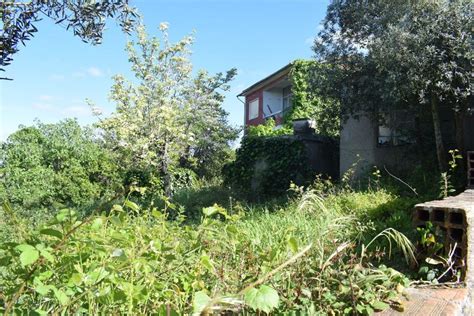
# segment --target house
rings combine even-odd
[[[274,118],[277,128],[283,123],[283,116],[290,107],[292,102],[291,83],[289,77],[292,64],[290,63],[272,74],[257,82],[241,92],[237,97],[245,97],[244,106],[244,127],[255,126],[265,123],[267,119]]]
[[[356,173],[361,173],[375,165],[381,167],[409,167],[417,164],[416,155],[409,155],[420,148],[416,147],[417,140],[399,131],[414,130],[420,126],[416,116],[405,111],[395,111],[391,113],[384,113],[385,122],[377,122],[366,116],[351,117],[341,123],[339,146],[339,175],[341,176],[352,167]],[[245,97],[244,106],[244,127],[262,125],[270,118],[274,118],[277,129],[283,122],[283,116],[292,106],[292,95],[290,73],[293,63],[290,63],[277,71],[257,82],[241,92],[238,97]],[[455,149],[455,122],[453,112],[447,107],[440,106],[441,126],[446,149]],[[474,105],[471,109],[472,115],[467,116],[464,121],[464,150],[462,154],[465,158],[468,151],[474,151]],[[432,131],[432,126],[426,125],[425,130]]]
[[[419,150],[417,141],[409,136],[405,135],[399,132],[405,130],[416,130],[420,125],[415,115],[405,112],[390,113],[390,119],[393,123],[389,127],[382,123],[378,123],[366,116],[352,117],[341,123],[340,142],[340,173],[341,177],[347,170],[354,167],[355,172],[362,172],[373,166],[384,167],[396,169],[406,169],[418,164],[419,151],[416,155],[411,154]],[[455,120],[451,108],[440,106],[439,113],[441,121],[441,129],[445,150],[456,149]],[[463,137],[464,143],[464,149],[461,155],[467,158],[467,152],[474,151],[474,115],[469,115],[464,118],[463,127],[464,133]],[[432,132],[432,122],[428,122],[424,129]]]

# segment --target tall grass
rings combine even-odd
[[[16,243],[1,242],[0,290],[4,293],[0,300],[0,306],[17,312],[58,313],[165,314],[173,312],[184,314],[193,312],[193,301],[204,295],[210,299],[205,306],[218,305],[216,310],[228,309],[239,313],[255,311],[255,307],[244,299],[246,289],[266,286],[275,290],[279,299],[278,310],[306,313],[334,314],[343,311],[348,314],[370,312],[395,300],[397,288],[407,280],[399,273],[384,266],[378,266],[372,252],[367,249],[378,242],[378,238],[363,246],[361,234],[376,235],[375,226],[366,219],[373,210],[387,202],[391,198],[384,192],[372,192],[360,209],[352,208],[360,203],[351,199],[352,193],[323,198],[316,191],[309,191],[278,209],[269,206],[252,209],[240,206],[231,211],[215,206],[207,211],[207,216],[203,215],[199,224],[187,225],[180,220],[170,221],[158,210],[144,210],[130,201],[121,206],[115,206],[108,215],[93,216],[85,220],[61,215],[45,229],[31,232]],[[409,254],[410,245],[393,230],[387,230],[381,235],[391,237],[391,242]],[[38,260],[26,264],[24,251],[39,252]],[[362,193],[357,199],[367,199]]]

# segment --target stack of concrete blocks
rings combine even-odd
[[[462,281],[464,281],[469,292],[469,297],[466,301],[466,308],[471,308],[474,299],[472,291],[474,288],[474,190],[469,189],[459,195],[440,200],[423,203],[415,206],[414,223],[416,227],[423,227],[429,221],[443,231],[445,236],[444,245],[446,254],[455,247],[454,254],[457,264],[461,268],[462,274]],[[474,311],[470,309],[469,313]]]

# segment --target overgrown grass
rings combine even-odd
[[[367,248],[361,246],[383,230],[378,228],[377,221],[366,220],[386,214],[385,205],[396,202],[397,197],[382,190],[363,193],[347,191],[333,195],[312,191],[306,192],[278,208],[273,203],[251,208],[238,203],[227,209],[217,206],[207,208],[199,222],[192,225],[184,224],[184,218],[179,216],[173,221],[167,220],[166,214],[158,210],[143,210],[132,202],[126,201],[123,206],[115,206],[110,213],[81,220],[69,211],[60,211],[55,220],[36,232],[18,230],[18,240],[0,243],[0,305],[9,312],[28,313],[128,313],[132,314],[201,313],[226,310],[241,313],[263,312],[277,309],[281,313],[299,311],[306,314],[365,314],[399,304],[397,294],[409,281],[401,274],[379,262],[388,253],[381,248],[385,243],[377,239]],[[400,242],[405,249],[412,246],[391,230],[393,246]]]

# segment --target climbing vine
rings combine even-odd
[[[311,176],[306,149],[302,141],[296,138],[283,136],[277,137],[265,137],[245,136],[241,142],[241,146],[237,151],[235,161],[225,166],[223,172],[226,185],[230,186],[236,192],[250,199],[259,199],[284,195],[292,182],[302,185],[310,182]]]
[[[290,78],[292,85],[292,91],[293,97],[292,102],[292,106],[286,114],[284,118],[284,125],[288,128],[292,128],[292,121],[296,119],[307,118],[315,120],[316,124],[316,133],[328,136],[338,136],[340,125],[340,106],[337,101],[325,96],[319,87],[322,85],[325,79],[324,70],[328,66],[312,60],[295,60],[292,64],[290,74]]]

